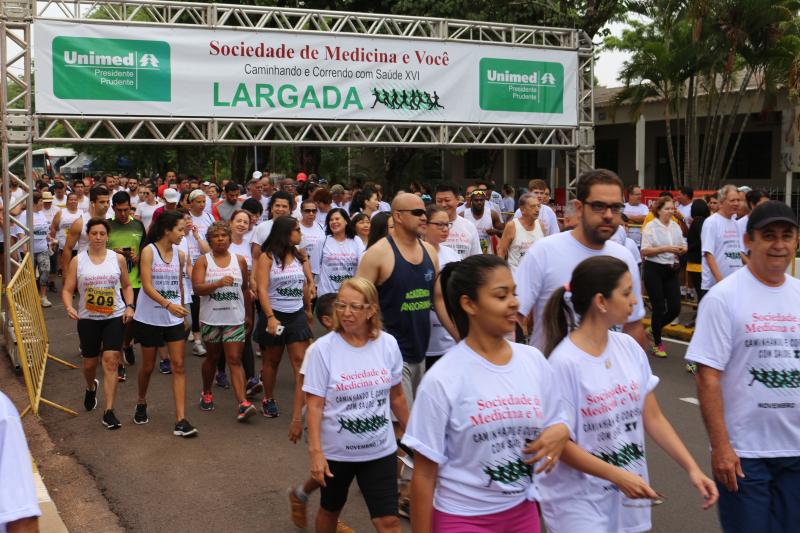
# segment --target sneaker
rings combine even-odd
[[[149,422],[149,418],[147,412],[147,404],[137,404],[135,409],[135,413],[133,419],[135,424],[142,425],[140,424],[145,424]]]
[[[653,355],[659,358],[666,358],[667,356],[663,342],[658,344],[654,344],[652,350]]]
[[[346,525],[345,523],[341,521],[337,521],[336,532],[337,533],[356,533],[355,530]]]
[[[206,411],[213,411],[215,408],[213,401],[212,393],[201,392],[200,409]]]
[[[679,317],[677,317],[669,324],[672,326],[676,326],[680,324]]]
[[[197,436],[199,431],[195,428],[184,418],[178,422],[175,426],[173,433],[175,436],[179,436],[187,438]]]
[[[288,494],[290,505],[290,515],[292,523],[297,527],[303,529],[307,528],[307,502],[298,498],[293,488],[290,488]]]
[[[216,385],[221,388],[226,389],[230,389],[230,384],[226,372],[217,372],[215,378]]]
[[[41,296],[40,299],[41,307],[46,308],[52,307],[52,303],[50,302],[46,296]]]
[[[108,410],[104,412],[102,420],[102,424],[110,430],[117,429],[121,427],[121,423],[117,418],[112,410]]]
[[[125,382],[127,379],[127,375],[125,367],[122,363],[118,365],[117,376],[118,382]]]
[[[264,398],[261,405],[262,411],[263,416],[270,418],[278,417],[279,413],[277,405],[274,399],[270,398]]]
[[[256,414],[257,410],[250,401],[242,401],[239,405],[237,420],[242,422]]]
[[[251,378],[248,382],[246,386],[246,397],[249,399],[263,392],[263,384],[259,379],[255,378]]]
[[[196,356],[201,357],[206,355],[207,351],[204,346],[200,340],[195,340],[193,343],[192,354]]]
[[[695,363],[689,362],[691,363],[686,363],[686,371],[691,374],[693,374],[693,375],[697,373],[697,367],[696,363]]]
[[[99,385],[99,380],[95,378],[94,383],[94,390],[87,389],[85,392],[84,401],[84,406],[87,411],[91,411],[95,409],[97,405],[97,392]]]
[[[401,497],[398,502],[398,512],[399,516],[410,520],[410,499],[407,497]]]
[[[135,355],[134,351],[133,346],[129,346],[123,349],[123,356],[126,364],[129,366],[135,365]]]
[[[170,374],[172,373],[171,368],[171,361],[168,359],[162,359],[159,363],[159,369],[160,373],[165,374]]]

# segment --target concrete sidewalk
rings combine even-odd
[[[32,459],[37,496],[42,514],[39,520],[39,531],[42,533],[68,533],[68,530],[61,517],[55,504],[51,498],[46,486],[38,469],[35,460]]]

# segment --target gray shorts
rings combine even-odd
[[[37,277],[40,286],[47,286],[50,269],[50,255],[48,249],[42,252],[34,254],[34,261],[37,272]]]
[[[425,371],[425,362],[423,361],[416,363],[403,362],[403,369],[402,384],[404,394],[410,413],[417,390]]]

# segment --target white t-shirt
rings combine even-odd
[[[463,217],[457,215],[450,230],[449,235],[447,240],[441,244],[445,245],[453,250],[458,254],[460,259],[464,259],[469,256],[482,254],[477,228],[470,222]]]
[[[746,232],[746,228],[749,217],[749,214],[746,215],[736,220],[736,221],[741,240],[741,247],[742,253],[747,253],[747,249],[745,246],[743,238]]]
[[[691,225],[692,218],[691,213],[692,202],[686,205],[683,205],[677,202],[675,202],[676,209],[681,213],[684,218],[687,227]]]
[[[253,230],[251,239],[249,244],[258,244],[259,247],[263,246],[264,243],[269,236],[271,230],[275,220],[270,219],[259,223]]]
[[[471,209],[465,210],[462,216],[476,227],[478,233],[479,241],[481,247],[482,253],[494,254],[494,247],[488,231],[494,228],[492,216],[492,212],[486,208],[479,219],[476,219]]]
[[[632,205],[626,202],[622,213],[629,217],[634,216],[646,216],[650,211],[646,205],[642,203],[636,205]]]
[[[302,391],[325,399],[321,427],[321,439],[324,456],[329,460],[349,462],[365,462],[385,457],[396,451],[396,443],[391,418],[389,395],[392,387],[402,382],[402,356],[395,338],[384,332],[361,347],[355,347],[346,342],[338,332],[331,332],[315,341],[308,350],[305,357],[308,362]]]
[[[50,224],[42,210],[38,212],[33,212],[33,253],[36,254],[44,252],[48,250],[48,237],[50,226]],[[25,211],[23,211],[20,216],[25,218],[26,214]],[[47,273],[39,273],[43,275]]]
[[[731,444],[738,456],[747,458],[800,456],[800,329],[800,280],[787,275],[781,287],[772,287],[760,283],[746,266],[719,282],[705,295],[700,306],[694,335],[686,353],[686,359],[721,371],[721,385],[725,421]]]
[[[428,346],[426,352],[426,356],[438,356],[443,354],[455,344],[454,340],[441,323],[435,311],[431,310],[430,315],[431,325],[431,329]],[[447,246],[440,245],[438,251],[438,258],[440,270],[444,268],[448,263],[460,261],[460,258],[457,253]]]
[[[321,296],[328,293],[338,292],[341,283],[355,275],[361,257],[364,252],[363,242],[359,238],[353,239],[346,238],[342,241],[338,241],[331,236],[327,236],[324,241],[314,248],[311,258],[311,269],[313,274],[318,276],[317,295]]]
[[[325,238],[325,232],[314,222],[310,228],[305,227],[302,223],[300,223],[301,237],[301,241],[298,248],[305,251],[308,257],[312,255],[315,247],[322,243]]]
[[[642,417],[646,395],[657,386],[659,379],[652,374],[646,354],[633,338],[623,333],[610,332],[606,348],[600,356],[593,356],[581,350],[569,338],[565,338],[554,350],[548,359],[555,373],[554,389],[561,393],[570,431],[577,445],[604,461],[638,475],[647,481],[648,475],[645,451],[645,430]],[[562,463],[558,463],[554,470],[539,481],[543,511],[549,532],[639,532],[651,529],[649,507],[625,507],[622,503],[628,499],[609,481],[582,473]]]
[[[570,281],[574,268],[585,259],[592,257],[606,255],[618,258],[627,264],[633,279],[633,291],[637,300],[629,322],[639,321],[645,314],[641,293],[641,284],[638,266],[634,259],[625,247],[614,242],[607,241],[601,250],[591,249],[578,242],[571,231],[547,237],[538,241],[528,252],[514,273],[520,305],[519,313],[526,316],[533,308],[535,313],[533,334],[530,339],[530,344],[542,350],[545,341],[543,332],[542,315],[546,304],[555,289],[564,285]]]
[[[424,376],[417,393],[403,443],[438,464],[438,476],[434,494],[434,507],[439,511],[461,516],[478,516],[505,511],[529,499],[538,499],[536,488],[539,476],[534,477],[531,467],[522,462],[530,458],[521,452],[527,441],[535,440],[546,427],[565,421],[558,391],[554,386],[554,373],[539,351],[518,343],[509,343],[513,353],[509,362],[501,366],[493,364],[473,351],[463,340],[441,358]]]
[[[163,204],[158,203],[151,205],[146,202],[141,202],[136,206],[135,215],[140,218],[140,220],[144,226],[146,231],[148,231],[152,221],[154,211]]]
[[[626,238],[625,244],[625,248],[629,251],[637,264],[641,264],[642,260],[641,254],[639,248],[637,244],[634,240],[630,238]]]
[[[707,263],[705,253],[709,252],[713,255],[720,273],[723,279],[742,267],[742,262],[740,254],[742,238],[735,220],[726,218],[716,212],[705,220],[701,231],[702,275],[701,289],[708,290],[717,283]]]
[[[686,240],[683,236],[681,228],[675,221],[670,219],[668,225],[664,225],[659,219],[654,219],[643,228],[641,244],[642,249],[651,248],[656,248],[664,246],[686,246]],[[645,260],[665,265],[671,265],[679,263],[679,256],[672,253],[663,253],[646,257]]]
[[[241,256],[245,259],[248,268],[248,272],[252,271],[253,266],[252,263],[252,254],[251,241],[253,230],[251,230],[243,235],[243,239],[241,244],[235,244],[232,240],[228,251],[233,254],[237,254]]]
[[[90,203],[90,199],[89,199],[88,195],[84,195],[82,199],[78,201],[78,206],[77,204],[78,209],[82,210],[83,211],[88,211]]]
[[[204,242],[206,241],[206,233],[210,225],[214,223],[214,218],[210,215],[208,213],[202,212],[200,216],[190,215],[192,219],[192,224],[198,228],[198,238]],[[204,254],[198,241],[194,236],[193,232],[187,231],[186,234],[186,238],[188,242],[191,262],[193,266],[199,257]]]
[[[30,455],[18,412],[7,396],[0,391],[0,532],[5,533],[7,523],[30,517],[36,517],[41,516],[33,475],[33,469]]]
[[[557,217],[553,209],[547,205],[541,204],[538,219],[542,222],[546,237],[547,236],[560,233]],[[515,218],[521,218],[521,210],[518,208],[514,214]]]

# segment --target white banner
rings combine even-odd
[[[38,21],[34,24],[35,108],[39,114],[112,115],[258,118],[317,120],[402,121],[577,126],[577,52],[482,44],[324,34],[117,26],[68,22]]]

